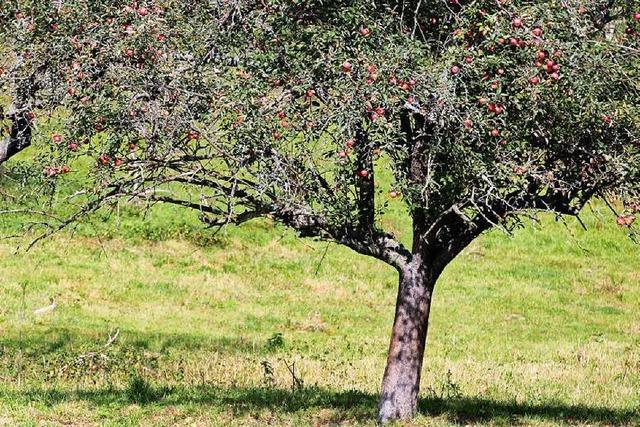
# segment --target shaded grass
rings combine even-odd
[[[71,390],[49,389],[31,389],[18,392],[0,392],[0,396],[11,401],[21,401],[38,406],[49,407],[69,402],[83,401],[93,408],[123,407],[133,404],[140,405],[142,412],[148,413],[169,407],[174,408],[205,405],[216,408],[229,408],[234,418],[239,419],[249,417],[256,411],[270,411],[282,414],[303,415],[321,409],[333,410],[333,422],[359,422],[372,425],[378,395],[353,390],[339,392],[316,387],[311,387],[296,391],[261,387],[243,388],[224,388],[211,386],[156,388],[136,376],[125,389],[81,389]],[[561,424],[593,423],[615,425],[630,424],[637,421],[640,414],[637,410],[617,410],[599,406],[567,405],[560,402],[533,404],[496,400],[479,397],[450,397],[428,396],[420,399],[419,410],[422,417],[430,417],[445,422],[464,425],[490,422],[511,425],[537,421],[549,421]]]

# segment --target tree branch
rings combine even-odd
[[[32,131],[32,121],[27,110],[12,104],[6,116],[12,120],[12,124],[10,134],[0,141],[0,165],[13,156],[31,145]]]
[[[375,201],[374,172],[372,150],[367,135],[360,125],[356,132],[356,141],[355,150],[358,175],[357,179],[358,199],[357,205],[359,217],[358,222],[359,228],[366,233],[370,232],[375,227]],[[359,175],[366,172],[366,176]]]

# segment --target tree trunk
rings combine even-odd
[[[7,117],[11,118],[13,122],[11,129],[10,135],[1,140],[0,141],[0,165],[4,162],[27,147],[31,145],[31,137],[32,133],[31,126],[31,119],[26,111],[18,109],[15,105],[11,105]]]
[[[381,425],[394,420],[411,418],[416,414],[420,381],[428,324],[432,292],[438,274],[431,274],[423,268],[413,266],[400,273],[399,287],[396,305],[396,310],[387,363],[382,382],[378,421]]]

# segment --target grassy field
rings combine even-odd
[[[97,218],[79,228],[77,234],[61,233],[25,254],[14,255],[16,241],[0,242],[0,425],[142,425],[155,426],[256,425],[373,425],[393,314],[397,277],[392,269],[335,245],[299,240],[291,232],[259,221],[212,236],[189,213],[163,207],[142,218],[135,209],[126,209],[119,218]],[[640,248],[629,241],[609,216],[604,226],[587,212],[588,234],[572,223],[567,227],[551,218],[518,231],[513,238],[497,232],[482,237],[448,268],[436,292],[424,372],[420,416],[409,425],[640,425]],[[386,222],[400,233],[407,229],[398,209]],[[49,314],[35,315],[34,310],[47,304],[53,297],[58,307]],[[0,227],[7,231],[21,225],[0,217]]]

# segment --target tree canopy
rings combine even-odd
[[[634,2],[433,1],[429,2],[314,1],[92,2],[78,0],[57,2],[7,1],[2,5],[4,60],[2,82],[14,103],[37,117],[55,115],[60,130],[56,135],[37,135],[48,142],[47,175],[55,176],[75,169],[75,158],[88,155],[96,159],[95,176],[105,191],[160,198],[200,209],[209,223],[237,222],[259,215],[271,215],[306,234],[323,236],[347,243],[354,228],[377,228],[374,220],[386,201],[375,184],[376,165],[392,169],[394,180],[389,196],[402,196],[412,208],[420,208],[429,224],[451,213],[498,224],[511,213],[530,208],[575,214],[588,198],[611,190],[629,201],[637,198],[638,166],[638,28]],[[173,181],[187,190],[175,199],[158,195],[153,189]]]

